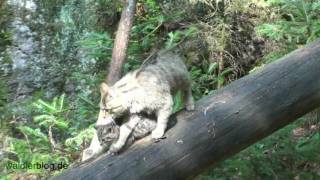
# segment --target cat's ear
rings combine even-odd
[[[100,89],[101,94],[107,94],[110,88],[109,87],[104,81],[102,84],[101,82]]]

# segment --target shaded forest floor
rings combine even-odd
[[[218,179],[272,179],[276,180],[285,179],[304,180],[319,179],[320,175],[320,132],[319,134],[320,125],[319,120],[309,119],[311,115],[309,114],[293,123],[278,131],[268,137],[249,147],[233,157],[224,161],[214,168],[208,170],[196,178],[197,180]]]

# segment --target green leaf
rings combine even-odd
[[[69,138],[65,141],[65,145],[73,149],[80,149],[81,146],[84,140],[88,140],[92,139],[92,138],[95,130],[92,124],[89,128],[83,130],[78,133],[77,134],[75,137]]]
[[[68,127],[68,122],[66,122],[66,121],[62,119],[59,119],[55,121],[54,124],[58,127],[62,129],[67,129]]]
[[[35,107],[36,107],[36,109],[40,110],[44,110],[43,109],[42,105],[39,104],[35,102],[31,104]]]
[[[27,126],[19,126],[18,129],[24,134],[28,136],[35,137],[35,138],[39,138],[44,141],[48,142],[48,140],[47,136],[43,133],[41,131],[39,128],[35,129],[33,129]]]
[[[54,97],[52,102],[51,105],[53,107],[55,108],[53,109],[57,109],[57,104],[58,98],[56,97]]]
[[[206,73],[210,74],[215,70],[218,68],[218,63],[214,62],[215,63],[212,63],[209,65],[208,72]]]
[[[44,102],[43,100],[39,99],[37,102],[37,104],[41,106],[41,107],[45,109],[49,112],[53,112],[56,111],[56,108],[48,103]]]
[[[224,70],[220,75],[221,76],[225,77],[225,76],[233,71],[232,68],[228,68]]]
[[[39,115],[34,117],[34,121],[37,123],[39,123],[40,122],[48,119],[53,120],[55,119],[55,117],[51,115],[43,114],[44,115]]]
[[[159,24],[163,23],[165,21],[165,17],[162,15],[160,15],[156,17]]]
[[[59,110],[60,112],[63,108],[65,96],[65,94],[63,94],[60,96],[59,103]]]
[[[181,91],[177,91],[179,92],[175,95],[174,99],[173,112],[174,113],[178,111],[183,108],[183,97]]]
[[[170,49],[173,48],[180,39],[181,32],[179,31],[174,31],[176,32],[172,32],[168,33],[169,38],[166,42],[165,45],[166,49]]]
[[[225,80],[226,79],[222,76],[218,76],[220,77],[217,77],[218,83],[223,84]]]
[[[190,26],[186,32],[185,35],[186,37],[190,37],[191,36],[199,30],[194,26]]]
[[[37,125],[42,126],[43,126],[47,128],[54,123],[54,119],[46,119],[46,120],[41,122]]]

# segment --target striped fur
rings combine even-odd
[[[93,138],[89,147],[83,151],[82,158],[82,162],[96,157],[109,149],[108,153],[114,153],[120,151],[123,147],[127,147],[131,145],[135,140],[144,137],[152,131],[156,126],[156,121],[153,120],[146,116],[133,114],[129,117],[125,117],[124,119],[128,119],[123,125],[119,126],[115,124],[110,123],[109,125],[103,126],[103,129],[97,129],[94,133]],[[132,127],[131,121],[135,121],[137,120],[139,121],[136,126]],[[126,136],[127,131],[133,132]],[[122,128],[122,138],[120,132]]]
[[[128,112],[132,114],[144,112],[149,113],[153,113],[157,115],[157,125],[152,134],[152,138],[160,138],[163,136],[167,126],[168,119],[172,112],[173,100],[173,96],[177,91],[181,91],[184,96],[184,100],[187,110],[194,110],[194,104],[191,92],[191,85],[187,69],[181,58],[178,55],[168,51],[160,52],[152,59],[137,70],[130,72],[112,86],[110,87],[104,83],[101,84],[101,94],[100,111],[97,125],[105,125],[107,121],[107,116],[109,112],[114,119]],[[129,132],[123,127],[120,131],[120,138],[122,133],[124,133],[124,137]],[[138,124],[136,122],[132,124]]]

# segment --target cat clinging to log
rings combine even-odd
[[[122,117],[123,122],[122,125],[118,125],[116,121],[108,121],[110,122],[101,128],[103,129],[97,129],[94,131],[94,135],[89,147],[84,150],[82,156],[82,162],[92,159],[105,152],[108,151],[108,153],[115,153],[124,147],[128,147],[132,144],[138,139],[142,138],[148,135],[156,126],[156,121],[151,117],[144,115],[140,115],[134,114],[134,115]],[[122,136],[120,139],[120,130],[124,127],[128,128],[132,131],[125,141],[121,140],[125,134],[122,134]],[[125,122],[133,122],[138,120],[139,122],[135,127],[131,129],[130,125]],[[114,148],[114,146],[120,148]]]
[[[157,123],[156,127],[152,132],[152,138],[158,139],[162,137],[167,127],[167,123],[170,115],[172,114],[173,96],[177,91],[181,91],[183,95],[187,110],[194,110],[194,103],[191,92],[191,83],[187,69],[181,57],[169,51],[161,51],[151,60],[136,70],[127,74],[112,86],[110,88],[105,82],[100,85],[101,95],[100,109],[97,126],[102,126],[108,123],[107,117],[111,114],[112,118],[114,119],[126,113],[133,114],[137,114],[142,112],[151,114],[154,113],[157,117]],[[121,134],[130,134],[131,130],[124,126],[120,131],[119,141],[121,138]],[[136,118],[135,121],[130,122],[131,129],[137,125],[138,121]],[[112,146],[117,149],[117,143]],[[127,140],[124,137],[123,140]]]

